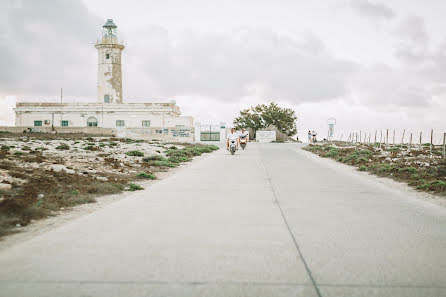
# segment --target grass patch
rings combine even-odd
[[[73,190],[69,192],[71,193],[69,194],[74,195],[79,195],[80,193],[80,191],[76,189]]]
[[[156,161],[164,161],[167,159],[160,155],[151,155],[153,156],[149,156],[143,159],[143,161],[147,162]]]
[[[136,150],[132,150],[134,151],[130,151],[125,153],[127,156],[131,156],[142,157],[144,156],[144,153]]]
[[[324,157],[328,157],[333,158],[339,155],[339,151],[335,148],[331,148],[328,152],[323,155]]]
[[[362,165],[359,167],[359,171],[367,171],[368,169],[368,167],[364,165]]]
[[[183,156],[172,156],[167,159],[168,162],[178,163],[187,162],[191,161],[191,158],[190,158]]]
[[[55,148],[58,150],[69,150],[70,148],[70,146],[69,145],[64,143],[65,144],[61,144]]]
[[[403,172],[405,172],[414,173],[418,171],[415,167],[406,167],[402,168],[399,168],[398,171]]]
[[[153,161],[148,163],[151,165],[157,166],[159,167],[163,167],[174,168],[179,166],[179,164],[177,163],[171,162],[167,160],[163,160],[161,161]]]
[[[140,178],[155,180],[157,177],[155,175],[146,173],[147,172],[141,172],[137,174],[137,177]]]
[[[129,191],[133,191],[141,190],[145,189],[141,186],[136,184],[131,183],[129,186],[128,192]]]
[[[69,198],[66,200],[66,204],[69,206],[73,206],[90,203],[96,203],[96,199],[90,196],[75,196],[71,198]]]

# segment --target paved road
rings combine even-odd
[[[446,296],[446,209],[376,184],[370,179],[307,155],[294,144],[250,144],[248,150],[231,157],[225,150],[220,150],[147,189],[52,231],[0,253],[0,296],[127,296],[220,296],[224,297],[237,296],[368,296]]]

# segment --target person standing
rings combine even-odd
[[[316,139],[317,133],[314,131],[312,131],[312,140],[314,144],[317,142],[317,137]]]
[[[311,131],[308,131],[308,143],[311,144],[312,142],[312,135]]]

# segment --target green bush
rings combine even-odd
[[[164,161],[154,161],[149,164],[160,167],[166,167],[173,168],[178,166],[180,164],[172,162],[171,162],[167,160],[162,160]]]
[[[136,184],[131,183],[129,186],[128,192],[129,191],[133,191],[141,190],[145,189],[141,186]]]
[[[181,156],[172,156],[168,158],[167,161],[175,163],[179,163],[191,161],[191,159],[187,157]]]
[[[17,151],[13,153],[15,154],[13,155],[20,156],[24,154],[22,151]]]
[[[331,148],[328,152],[323,155],[324,157],[328,157],[333,158],[337,156],[338,156],[339,152],[336,148]]]
[[[379,172],[390,172],[394,167],[394,165],[386,164],[380,164],[377,169],[378,169]]]
[[[163,156],[159,155],[151,155],[153,156],[149,156],[143,159],[143,161],[149,162],[152,161],[164,161],[166,160]]]
[[[127,152],[126,153],[127,156],[133,156],[142,157],[145,155],[143,154],[145,153],[136,150]]]
[[[66,204],[69,206],[82,205],[80,204],[94,203],[96,202],[95,198],[88,196],[75,196],[70,198],[69,198],[66,200]]]
[[[359,167],[359,171],[367,171],[368,167],[364,165],[362,165]]]
[[[80,191],[76,189],[73,190],[69,192],[71,193],[69,194],[74,195],[79,195],[80,193]]]
[[[9,151],[11,147],[10,147],[6,145],[2,145],[1,148],[2,151]]]
[[[414,173],[418,171],[416,168],[412,167],[406,167],[404,168],[399,168],[398,170],[401,172],[405,172]]]
[[[137,174],[138,179],[139,178],[152,179],[152,180],[156,179],[156,176],[152,174],[148,174],[145,172],[141,172]]]
[[[69,145],[64,143],[65,144],[60,144],[60,145],[56,147],[56,149],[61,150],[68,150],[70,149]]]

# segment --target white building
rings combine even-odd
[[[123,103],[122,90],[121,54],[124,49],[123,45],[118,42],[117,35],[117,27],[110,18],[103,27],[102,38],[94,45],[98,51],[98,70],[97,103],[17,103],[15,108],[16,118],[16,126],[33,127],[96,127],[124,129],[129,128],[173,128],[190,129],[194,126],[192,117],[181,116],[180,109],[173,100],[169,103]]]

